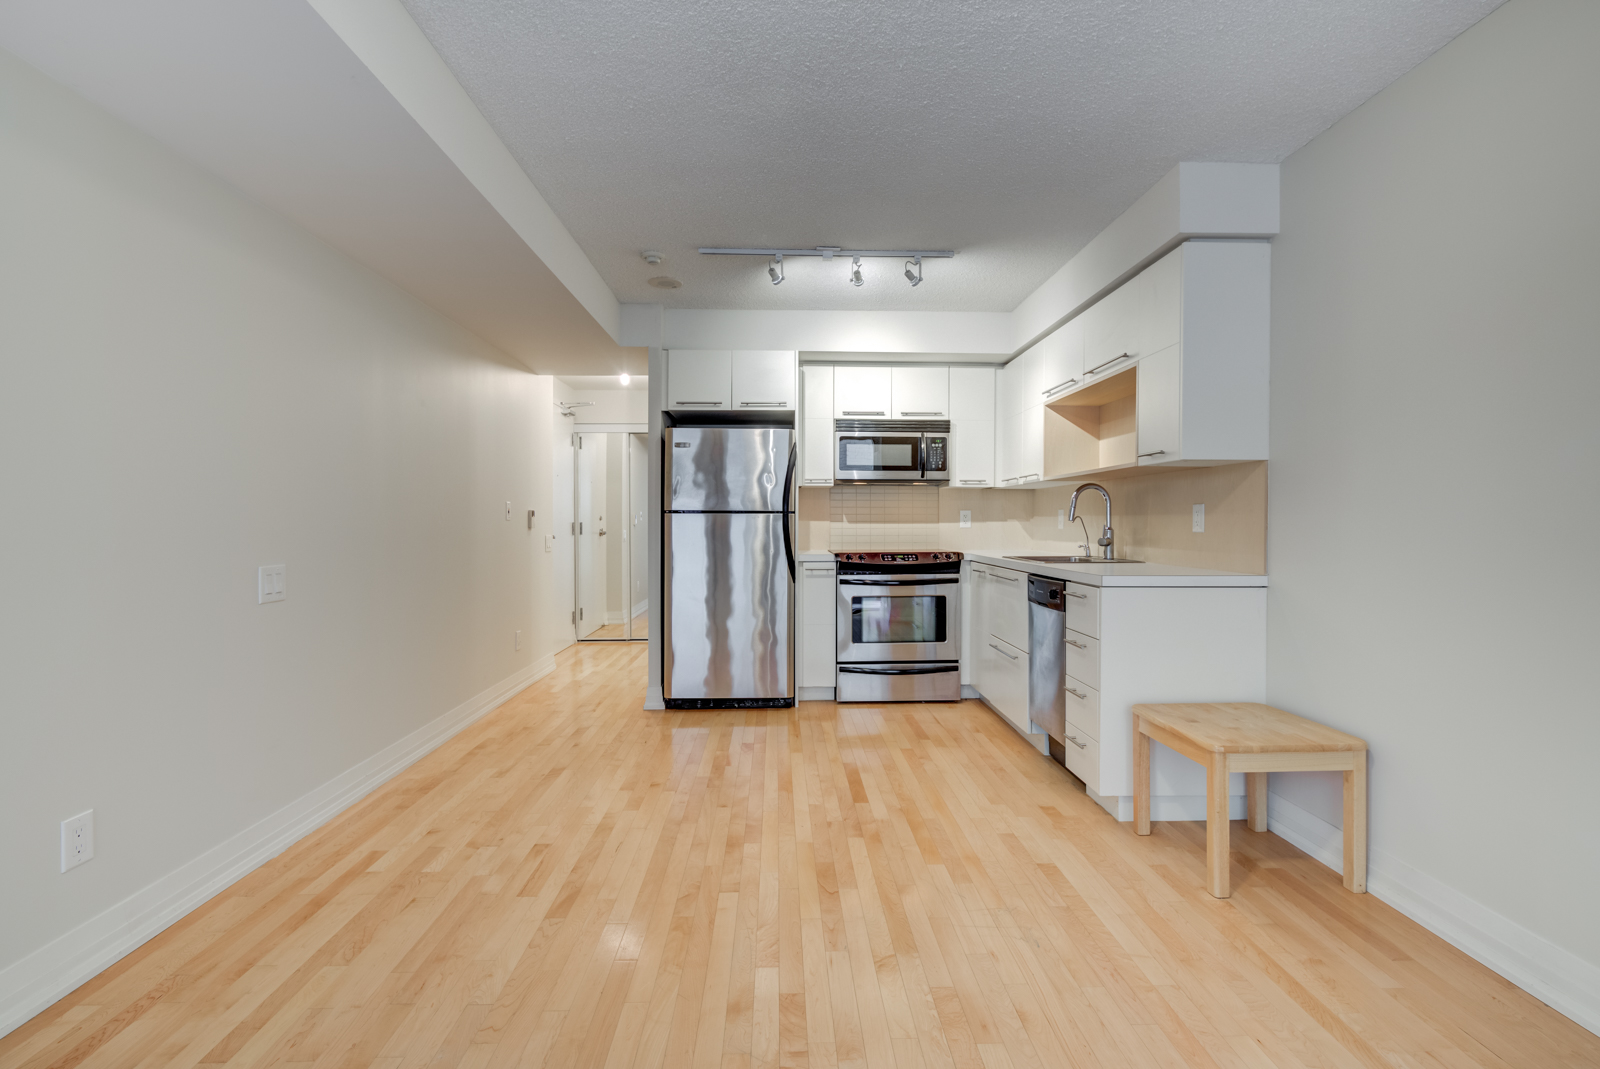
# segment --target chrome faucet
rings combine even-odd
[[[1114,534],[1111,522],[1111,499],[1107,490],[1101,485],[1094,483],[1087,483],[1079,486],[1072,494],[1069,504],[1068,517],[1069,521],[1076,518],[1076,506],[1079,494],[1090,489],[1099,491],[1105,499],[1106,507],[1105,527],[1097,543],[1103,550],[1103,559],[1109,561],[1115,558],[1113,543]]]

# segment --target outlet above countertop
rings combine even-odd
[[[1016,559],[1012,556],[967,551],[964,558],[970,561],[1102,587],[1265,587],[1269,585],[1267,575],[1230,572],[1155,563],[1123,564],[1054,564]],[[1036,548],[1031,555],[1038,555]]]

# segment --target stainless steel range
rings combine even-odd
[[[907,553],[835,553],[838,589],[837,700],[842,702],[955,701],[960,699],[959,667],[961,602],[960,573],[962,554],[953,552],[927,551]]]

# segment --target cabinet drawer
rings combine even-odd
[[[990,589],[987,603],[992,634],[1019,649],[1027,650],[1029,643],[1028,612],[1026,573],[991,566],[989,570]]]
[[[1096,689],[1088,686],[1081,681],[1068,676],[1064,681],[1066,734],[1077,736],[1080,742],[1087,738],[1098,740],[1099,732],[1099,694]]]
[[[1069,581],[1065,584],[1066,604],[1066,628],[1094,638],[1099,638],[1100,598],[1100,587]]]
[[[1065,748],[1064,765],[1096,793],[1100,793],[1100,758],[1098,741],[1078,734],[1076,739],[1069,737],[1064,744]],[[1068,732],[1072,730],[1069,723]]]
[[[1064,664],[1067,675],[1098,689],[1100,684],[1099,653],[1099,640],[1090,636],[1070,629],[1065,630]]]

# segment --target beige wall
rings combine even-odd
[[[1600,750],[1600,704],[1591,667],[1600,641],[1600,555],[1592,551],[1600,524],[1600,197],[1600,61],[1600,5],[1590,0],[1512,0],[1289,158],[1282,167],[1282,233],[1274,248],[1268,694],[1270,701],[1370,739],[1373,886],[1432,886],[1426,895],[1464,915],[1480,909],[1599,966],[1600,800],[1594,769]],[[1274,776],[1274,792],[1335,825],[1340,822],[1335,783],[1313,774]],[[1592,1018],[1600,1026],[1600,981],[1591,981]]]
[[[870,549],[940,549],[980,553],[1080,553],[1085,534],[1077,521],[1060,527],[1072,488],[1028,490],[971,490],[885,486],[869,487],[802,488],[799,515],[802,548],[814,551]],[[1100,480],[1112,497],[1116,550],[1120,556],[1168,564],[1254,573],[1265,571],[1267,464],[1259,462],[1211,468],[1184,468]],[[1091,542],[1099,538],[1104,522],[1104,498],[1090,490],[1078,499]],[[1206,504],[1206,532],[1192,533],[1192,505]],[[971,511],[972,527],[959,526],[962,510]]]
[[[548,564],[525,513],[549,502],[550,384],[350,260],[1,52],[0,59],[0,487],[5,588],[0,617],[0,1017],[32,998],[17,961],[100,915],[113,929],[138,894],[455,707],[536,667],[551,646],[534,613],[549,585]],[[96,812],[96,858],[66,874],[59,872],[58,822],[91,807]],[[257,605],[257,566],[287,564],[287,601]]]

